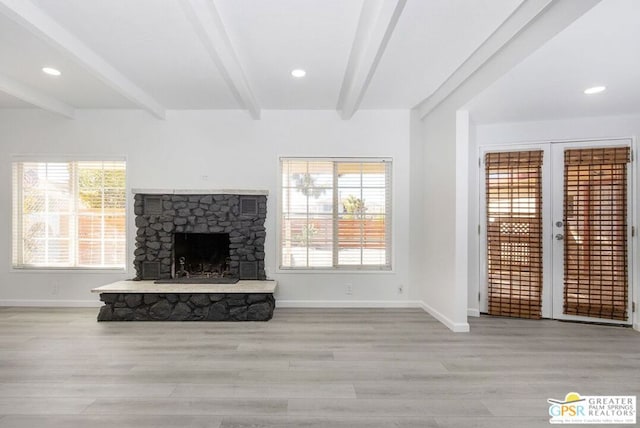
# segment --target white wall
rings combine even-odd
[[[424,219],[425,215],[424,196],[425,179],[424,157],[424,148],[422,130],[423,125],[417,110],[412,110],[410,118],[410,196],[409,215],[411,232],[409,238],[410,248],[409,252],[410,274],[409,280],[412,285],[409,298],[413,300],[423,300],[423,290],[427,281],[424,270],[425,248]]]
[[[640,134],[640,115],[630,115],[628,116],[593,117],[546,121],[538,121],[507,123],[481,124],[475,126],[476,139],[479,146],[499,144],[537,142],[600,138],[613,138],[634,136]]]
[[[561,120],[477,125],[473,131],[477,145],[475,152],[475,158],[479,157],[479,150],[484,146],[491,145],[561,141],[573,141],[589,139],[625,138],[636,138],[640,133],[640,115],[630,116],[594,117]],[[635,256],[632,260],[633,279],[635,291],[633,300],[637,302],[640,294],[640,265],[638,261],[639,249],[639,239],[637,235],[634,239]],[[474,249],[475,253],[470,253],[470,259],[469,269],[479,269],[478,260],[479,240],[477,234],[470,236],[470,249]],[[470,173],[469,182],[470,198],[477,200],[479,188],[478,177],[478,168],[476,165],[474,173]],[[469,295],[478,293],[479,281],[469,283]],[[638,196],[634,208],[634,218],[633,223],[638,231]],[[636,164],[635,192],[636,196],[640,187],[640,174],[636,174],[638,168]],[[469,222],[478,223],[479,209],[475,209]],[[637,330],[640,319],[636,311],[634,323]]]
[[[1,147],[0,178],[4,184],[0,190],[0,242],[0,304],[84,304],[97,301],[97,297],[88,293],[91,288],[120,279],[133,277],[132,256],[135,229],[131,212],[128,224],[129,261],[126,274],[108,273],[52,272],[40,273],[10,271],[11,155],[48,154],[68,155],[103,154],[127,156],[128,188],[232,188],[269,190],[266,251],[266,266],[270,277],[279,280],[277,298],[282,305],[291,300],[294,304],[407,305],[408,296],[413,294],[409,280],[409,130],[409,111],[360,111],[349,121],[342,121],[335,111],[263,111],[262,120],[253,120],[243,111],[169,111],[165,121],[158,120],[143,112],[133,111],[79,111],[76,120],[63,119],[38,110],[3,110],[0,114],[0,143]],[[278,158],[282,156],[384,156],[393,158],[393,227],[394,269],[392,273],[277,273],[277,240]],[[345,295],[345,283],[352,283],[353,295]],[[404,285],[404,294],[398,294],[398,285]]]
[[[479,167],[479,154],[477,142],[476,127],[474,123],[470,119],[469,128],[468,167],[468,240],[467,254],[468,268],[467,272],[468,276],[467,315],[478,317],[480,316],[479,301],[478,295],[480,279],[478,219],[479,213],[478,177]]]
[[[468,138],[464,135],[468,120],[466,114],[457,114],[455,109],[443,107],[432,111],[421,123],[422,153],[422,161],[423,175],[412,176],[412,180],[422,180],[421,185],[424,192],[422,219],[421,241],[423,246],[422,260],[412,265],[413,275],[423,275],[424,280],[419,283],[418,297],[423,302],[425,309],[454,331],[468,331],[466,307],[467,303],[467,265],[466,194],[467,180],[460,182],[460,177],[466,177],[466,168],[456,167],[462,150],[466,166]]]

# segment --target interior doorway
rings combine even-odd
[[[628,139],[607,141],[549,143],[484,149],[481,154],[483,162],[481,186],[481,279],[481,311],[495,315],[526,318],[547,318],[625,324],[631,324],[631,200],[632,194],[631,143]]]

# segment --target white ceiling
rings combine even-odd
[[[31,107],[31,105],[7,94],[0,92],[0,109],[7,108],[27,108]]]
[[[275,2],[250,0],[227,0],[216,2],[219,12],[260,105],[267,109],[335,109],[343,77],[358,23],[363,0],[279,0]],[[291,78],[290,71],[295,68],[307,69],[307,77],[298,80]]]
[[[168,109],[244,109],[257,119],[261,109],[336,109],[347,119],[358,109],[412,109],[450,82],[453,76],[474,63],[473,55],[520,11],[547,3],[543,0],[0,0],[0,109],[41,107],[70,117],[77,108],[143,108],[161,119]],[[604,0],[523,61],[469,104],[474,121],[481,123],[640,113],[640,56],[634,53],[640,51],[640,0]],[[582,94],[583,88],[602,83],[609,89],[599,96],[588,97]],[[41,73],[43,65],[61,69],[62,76],[55,78]],[[292,79],[289,70],[300,67],[308,70],[305,79]]]
[[[635,114],[640,113],[640,27],[640,0],[604,0],[531,55],[468,104],[473,120],[478,123],[543,120],[582,117]],[[601,94],[588,96],[582,90],[597,85],[604,85],[608,89]]]
[[[28,31],[1,14],[0,15],[0,73],[41,92],[79,108],[88,108],[103,107],[107,108],[122,107],[132,108],[132,104],[88,73],[80,66],[43,41],[35,37]],[[41,68],[45,66],[54,67],[64,72],[63,78],[53,78],[42,73]]]
[[[361,108],[412,108],[422,101],[441,85],[449,75],[465,61],[470,54],[478,48],[521,2],[520,0],[454,0],[434,1],[415,0],[408,2],[364,98]]]
[[[438,88],[513,11],[523,0],[405,0],[352,0],[32,0],[22,15],[11,12],[12,8],[22,7],[31,0],[0,0],[0,30],[0,75],[76,109],[89,108],[141,108],[141,98],[164,109],[244,109],[252,96],[261,109],[337,109],[343,82],[350,82],[348,67],[351,57],[371,56],[373,65],[356,72],[367,78],[355,97],[361,96],[360,109],[411,109]],[[228,51],[216,57],[186,12],[190,4],[212,6],[228,38]],[[27,104],[9,91],[0,94],[0,108],[24,108]],[[370,29],[371,39],[380,36],[378,42],[357,46],[358,27]],[[372,10],[381,5],[381,19],[368,21],[362,9]],[[40,72],[43,65],[61,69],[62,76],[54,78]],[[294,80],[288,73],[295,67],[306,68],[307,78]],[[41,12],[60,26],[42,25]],[[241,81],[246,81],[249,95],[235,90]],[[85,48],[106,62],[108,67],[86,53]],[[65,44],[67,31],[74,41]]]

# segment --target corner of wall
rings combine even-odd
[[[423,268],[424,252],[422,241],[424,234],[424,170],[423,166],[424,146],[424,139],[422,133],[422,122],[419,111],[415,109],[410,111],[409,125],[410,151],[409,155],[410,165],[410,172],[409,181],[410,185],[409,196],[409,264],[410,298],[417,299],[424,294],[424,281],[425,277]]]
[[[464,111],[459,114],[455,109],[439,108],[430,113],[420,124],[420,135],[423,146],[420,168],[425,172],[421,179],[424,195],[420,224],[422,231],[420,244],[422,247],[421,260],[417,261],[424,276],[424,284],[418,299],[424,302],[427,311],[454,331],[468,331],[467,314],[467,234],[467,204],[467,176],[469,123],[468,112]]]
[[[453,332],[456,333],[462,333],[471,331],[468,322],[456,322],[451,319],[423,301],[419,301],[419,306],[428,313],[443,324]]]
[[[480,223],[479,215],[480,211],[479,198],[479,155],[477,141],[477,125],[470,119],[469,126],[468,169],[469,172],[467,180],[468,184],[468,230],[467,234],[468,238],[468,268],[467,272],[468,278],[468,293],[467,295],[468,315],[477,317],[480,313],[480,303],[478,298],[481,280],[480,275],[480,239],[478,231],[478,227]]]

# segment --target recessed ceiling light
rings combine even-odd
[[[304,77],[306,75],[306,71],[302,69],[295,69],[291,71],[291,74],[293,77],[300,78]]]
[[[594,86],[596,87],[591,87],[584,90],[584,94],[590,95],[600,93],[606,90],[606,87],[604,86]]]
[[[60,76],[61,74],[62,73],[58,70],[54,68],[48,67],[43,67],[42,70],[45,73],[52,76]]]

